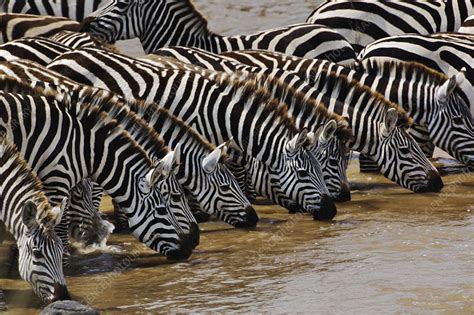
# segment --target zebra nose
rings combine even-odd
[[[472,172],[474,171],[474,160],[470,160],[466,163],[469,171]]]
[[[444,185],[442,180],[438,172],[434,171],[429,171],[428,174],[428,186],[429,192],[440,192]]]
[[[336,202],[343,202],[350,201],[351,199],[351,193],[349,185],[347,183],[343,183],[341,186],[341,189],[338,195],[335,199]]]
[[[189,236],[191,241],[191,245],[193,249],[199,245],[200,239],[200,232],[198,224],[193,222],[190,226],[190,231]]]
[[[166,254],[168,260],[174,260],[178,261],[187,260],[191,255],[193,247],[195,240],[191,234],[185,234],[180,236],[179,247],[180,248],[169,250]]]
[[[337,209],[335,204],[333,200],[330,196],[324,194],[322,197],[321,202],[321,206],[319,211],[315,211],[313,212],[313,216],[314,220],[330,220],[334,218],[337,213]]]
[[[238,228],[251,228],[256,226],[259,219],[257,214],[255,210],[252,206],[247,206],[245,210],[244,210],[246,214],[246,220],[244,221],[237,222],[234,226]]]
[[[53,302],[61,300],[69,300],[71,299],[66,286],[62,284],[56,283],[55,282],[54,287],[53,297],[51,301],[52,302]]]

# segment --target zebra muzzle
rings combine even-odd
[[[350,201],[351,199],[351,192],[348,184],[346,183],[345,183],[341,185],[341,189],[335,199],[336,202],[343,202]]]
[[[244,211],[245,211],[246,215],[246,220],[237,222],[234,226],[237,228],[251,228],[256,227],[257,223],[259,220],[258,216],[255,210],[252,206],[247,206]]]
[[[316,220],[331,220],[335,217],[337,213],[337,209],[333,199],[329,196],[325,194],[323,196],[322,194],[321,205],[320,210],[313,211],[313,219]]]
[[[56,283],[55,282],[54,287],[53,297],[51,301],[52,302],[63,300],[71,300],[71,298],[68,291],[66,286],[62,284]]]

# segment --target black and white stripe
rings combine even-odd
[[[249,35],[223,36],[215,34],[208,30],[206,20],[196,9],[190,0],[148,0],[142,1],[120,0],[114,0],[98,10],[85,20],[83,30],[90,32],[95,36],[111,42],[121,39],[139,38],[145,51],[149,53],[166,46],[184,46],[201,48],[216,53],[245,49],[262,49],[310,58],[320,58],[342,63],[351,63],[354,59],[354,52],[351,46],[340,34],[329,28],[306,23],[268,30]]]
[[[46,194],[52,198],[67,196],[71,188],[84,178],[90,177],[108,192],[128,214],[132,233],[151,248],[166,254],[170,258],[187,258],[190,253],[190,244],[184,235],[179,235],[180,228],[164,202],[161,193],[154,187],[160,175],[159,169],[154,167],[147,155],[118,124],[97,108],[90,105],[64,99],[60,102],[56,99],[60,95],[44,96],[26,96],[2,92],[0,105],[3,118],[1,128],[15,143],[19,147],[32,169],[36,170],[44,185]],[[3,89],[12,83],[15,89],[22,86],[31,92],[31,87],[14,80],[3,79],[2,85]],[[156,150],[155,154],[165,155],[166,146]],[[48,137],[48,141],[43,141],[43,137]],[[142,137],[150,138],[149,133]]]
[[[464,21],[462,25],[459,29],[458,31],[459,33],[470,34],[474,35],[474,15],[471,15]]]
[[[206,139],[212,143],[219,144],[233,137],[239,147],[249,155],[261,160],[268,165],[276,169],[283,190],[288,198],[316,216],[324,213],[331,217],[335,215],[335,207],[327,192],[325,185],[321,186],[321,179],[315,178],[316,170],[308,169],[312,164],[307,159],[303,148],[304,142],[298,137],[291,142],[286,139],[299,133],[285,112],[284,106],[279,111],[280,103],[272,99],[264,89],[258,89],[252,82],[237,80],[222,73],[222,80],[210,80],[194,71],[163,69],[139,60],[101,49],[84,48],[62,55],[47,67],[52,70],[65,74],[75,81],[111,90],[132,99],[144,99],[160,104],[194,128]],[[305,171],[297,173],[300,169]]]
[[[52,207],[42,191],[42,184],[36,175],[31,169],[13,144],[2,137],[6,134],[0,134],[0,216],[7,229],[16,240],[19,251],[19,266],[20,276],[31,285],[35,293],[45,302],[69,298],[62,267],[63,247],[61,242],[54,231],[54,227],[61,218],[63,210],[66,205],[65,199],[59,207]]]
[[[100,7],[100,5],[106,3],[108,0],[3,0],[3,8],[4,12],[13,13],[23,13],[35,15],[46,15],[60,17],[66,17],[80,22],[88,15]]]
[[[471,107],[474,112],[474,35],[451,33],[441,33],[428,36],[422,35],[403,35],[386,38],[375,42],[369,45],[362,51],[358,57],[359,62],[363,66],[368,62],[376,62],[381,63],[394,60],[416,62],[443,73],[449,76],[455,75],[463,69],[465,69],[467,80],[461,84],[461,88],[466,96],[466,100],[471,103]]]
[[[48,37],[62,31],[79,31],[80,27],[80,23],[66,18],[59,17],[43,16],[23,14],[0,13],[0,31],[1,29],[0,44],[2,44],[17,39],[28,37],[35,37],[37,36]]]
[[[376,40],[391,36],[413,33],[427,35],[439,32],[453,32],[457,31],[465,19],[474,13],[473,1],[469,0],[435,1],[379,1],[363,0],[359,1],[344,0],[340,1],[329,1],[319,6],[308,18],[307,22],[326,26],[332,28],[341,34],[354,48],[357,53],[365,47]]]
[[[456,86],[463,78],[463,74],[459,73],[451,78],[418,64],[410,63],[385,63],[378,66],[374,63],[371,67],[366,69],[368,73],[354,70],[325,61],[296,58],[292,58],[272,53],[253,51],[243,52],[226,53],[227,58],[233,57],[234,61],[264,67],[280,67],[289,71],[293,71],[312,86],[316,84],[318,75],[322,70],[331,71],[357,81],[384,95],[390,101],[402,105],[417,125],[425,126],[431,140],[437,146],[447,151],[453,156],[468,165],[472,164],[473,156],[472,147],[473,135],[472,119],[462,93]],[[453,121],[452,117],[456,117],[456,123]]]

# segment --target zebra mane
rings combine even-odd
[[[352,139],[353,135],[351,128],[347,120],[343,117],[335,113],[329,112],[326,105],[323,101],[318,101],[313,98],[308,98],[304,92],[298,90],[293,86],[287,84],[279,78],[274,76],[271,77],[267,75],[262,76],[254,73],[248,74],[248,78],[256,82],[260,82],[260,85],[266,86],[268,89],[272,89],[276,88],[286,95],[291,95],[291,102],[295,103],[304,104],[304,116],[311,112],[318,116],[327,117],[328,120],[335,120],[337,124],[336,136],[344,142]]]
[[[176,116],[171,113],[166,109],[155,102],[147,102],[143,100],[127,100],[127,102],[131,108],[139,108],[141,112],[148,113],[146,112],[153,113],[149,116],[154,116],[158,114],[162,114],[167,117],[173,125],[177,125],[178,126],[198,142],[202,146],[206,149],[211,151],[216,147],[206,140],[193,128],[186,123],[180,118]]]
[[[258,86],[257,81],[253,79],[243,79],[242,77],[248,75],[237,71],[236,73],[230,74],[223,72],[213,72],[205,71],[209,74],[214,74],[214,77],[204,76],[208,79],[230,89],[229,95],[239,97],[246,102],[251,99],[253,104],[258,104],[262,110],[262,116],[270,117],[273,123],[279,125],[284,125],[289,130],[290,134],[295,135],[299,133],[299,131],[296,127],[295,118],[288,116],[288,106],[280,102],[272,96],[266,88]]]
[[[98,127],[107,130],[109,134],[118,134],[127,139],[137,152],[146,156],[150,167],[152,163],[148,155],[138,141],[143,141],[143,143],[149,143],[153,141],[157,144],[161,145],[159,152],[152,153],[164,155],[167,153],[167,148],[163,142],[159,138],[156,132],[147,125],[142,122],[135,114],[127,111],[123,108],[119,108],[115,103],[118,99],[111,93],[106,97],[100,97],[101,93],[107,93],[107,91],[98,89],[90,88],[86,86],[71,89],[53,84],[41,82],[44,86],[30,86],[31,82],[21,81],[5,75],[0,75],[0,90],[21,94],[41,96],[63,103],[64,107],[62,110],[72,112],[74,116],[79,117],[83,116],[88,118],[89,121]],[[121,123],[132,122],[134,126],[139,126],[136,133],[132,137]],[[108,108],[117,111],[123,119],[120,123],[117,119],[112,119],[107,113]],[[73,92],[73,96],[63,94],[68,91]]]
[[[57,215],[51,211],[52,209],[50,204],[47,198],[43,192],[43,188],[41,180],[37,176],[35,172],[31,169],[26,161],[19,152],[15,144],[12,143],[5,138],[0,133],[0,165],[4,165],[13,159],[13,164],[15,167],[15,174],[18,178],[16,180],[29,189],[25,190],[33,192],[33,198],[38,210],[37,218],[39,218],[42,225],[50,226],[50,222],[55,222]]]
[[[397,125],[412,125],[413,120],[403,108],[403,107],[386,99],[383,95],[367,86],[360,84],[360,82],[356,80],[350,80],[346,75],[338,74],[333,71],[329,72],[322,70],[319,75],[325,74],[324,85],[326,90],[331,91],[335,91],[338,93],[347,94],[352,93],[356,99],[363,98],[365,102],[369,102],[373,104],[373,106],[384,108],[384,112],[391,108],[397,109],[398,115],[398,121]]]
[[[395,73],[397,78],[409,80],[414,80],[439,85],[443,84],[449,77],[443,73],[439,72],[420,63],[414,62],[407,62],[396,60],[387,61],[382,63],[378,63],[377,61],[369,60],[367,66],[365,70],[371,73],[383,74],[388,72],[391,73]]]
[[[197,9],[193,1],[191,0],[179,0],[176,2],[181,2],[181,1],[185,3],[196,17],[197,18],[199,19],[200,23],[199,28],[203,28],[207,33],[212,34],[214,34],[208,28],[208,21],[206,17],[198,10]]]

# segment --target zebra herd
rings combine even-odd
[[[332,220],[337,214],[335,201],[351,200],[347,170],[351,151],[360,152],[361,171],[376,170],[392,181],[416,193],[441,191],[444,183],[430,159],[436,146],[446,151],[472,171],[474,167],[474,123],[471,112],[474,107],[474,36],[472,31],[473,1],[342,1],[322,3],[305,22],[248,35],[226,37],[210,32],[206,21],[189,0],[60,0],[4,0],[1,18],[2,40],[0,47],[0,195],[2,220],[18,244],[20,273],[44,302],[69,298],[62,269],[63,259],[70,259],[72,240],[84,245],[104,244],[114,228],[97,210],[104,191],[113,198],[117,225],[125,225],[139,241],[172,260],[187,260],[200,241],[198,221],[211,215],[237,228],[254,228],[260,220],[251,202],[259,195],[294,212],[309,212],[315,220]],[[140,59],[122,54],[114,47],[114,41],[138,37],[148,55]]]

